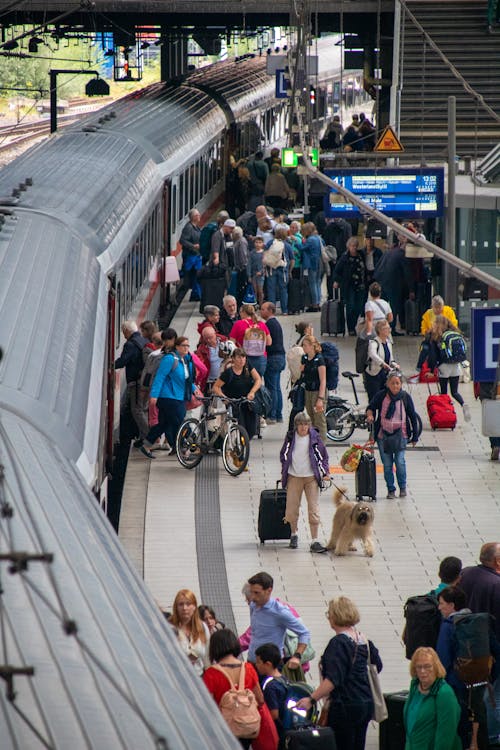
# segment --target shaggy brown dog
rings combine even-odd
[[[355,551],[354,541],[358,538],[362,542],[366,555],[371,557],[374,553],[374,545],[372,534],[374,515],[373,509],[370,504],[359,502],[353,502],[348,500],[345,493],[348,488],[336,488],[333,497],[334,503],[337,507],[333,520],[330,540],[327,545],[327,549],[334,551],[335,555],[344,556],[349,550]]]

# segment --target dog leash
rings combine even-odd
[[[340,488],[332,481],[331,482],[331,486],[333,486],[340,494],[344,496],[344,497],[347,501],[351,501],[350,500],[346,493]]]

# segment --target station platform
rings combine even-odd
[[[418,446],[407,450],[408,498],[387,501],[381,465],[377,474],[377,501],[375,505],[375,557],[367,559],[360,550],[344,556],[310,554],[308,520],[302,509],[299,527],[299,550],[290,550],[285,542],[260,544],[256,533],[260,491],[273,487],[280,474],[279,454],[286,424],[271,425],[262,431],[263,440],[252,440],[249,471],[234,479],[225,472],[219,456],[207,456],[194,471],[185,470],[175,459],[158,450],[155,461],[150,461],[131,448],[118,534],[160,607],[170,611],[177,590],[191,588],[202,603],[213,606],[220,620],[240,633],[249,626],[248,609],[240,590],[250,575],[265,569],[275,578],[274,594],[295,606],[312,634],[312,643],[319,657],[333,634],[325,616],[328,600],[343,593],[357,602],[361,615],[360,629],[378,646],[384,665],[380,680],[385,692],[408,688],[410,678],[401,637],[403,626],[403,604],[409,596],[427,592],[439,583],[437,572],[440,560],[449,554],[461,557],[464,566],[477,563],[480,546],[486,541],[498,541],[500,498],[500,462],[490,462],[489,440],[480,434],[480,403],[474,401],[471,383],[459,385],[473,418],[465,424],[461,408],[457,405],[458,424],[454,431],[431,431],[425,408],[427,385],[407,386],[425,425]],[[183,302],[172,324],[180,334],[187,335],[194,350],[197,342],[196,326],[200,319],[197,303]],[[406,336],[395,339],[394,356],[406,375],[413,374],[421,337]],[[343,473],[339,463],[346,445],[328,445],[334,483],[347,486],[349,495],[354,498],[354,475]],[[296,342],[295,324],[300,320],[310,320],[319,338],[319,313],[308,313],[301,316],[278,316],[288,347]],[[328,539],[334,511],[331,489],[321,494],[320,542]],[[354,369],[354,337],[331,338],[340,350],[340,370]],[[367,749],[378,749],[378,725],[370,725]],[[351,401],[352,391],[349,381],[340,378],[339,393]],[[318,658],[311,664],[310,680],[318,682]],[[357,430],[349,442],[363,443],[367,434]],[[288,371],[282,374],[283,393],[288,391]],[[362,404],[367,402],[360,378],[358,390]]]

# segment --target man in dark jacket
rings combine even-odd
[[[491,542],[483,544],[480,551],[480,565],[468,567],[462,570],[459,586],[465,591],[467,598],[467,603],[472,612],[488,612],[495,617],[495,635],[500,641],[500,543]]]
[[[399,315],[401,327],[404,327],[404,306],[408,288],[411,286],[411,276],[404,249],[400,244],[386,250],[374,271],[373,277],[381,286],[384,291],[384,295],[391,307],[393,314],[393,319],[391,324],[392,334],[394,336],[404,335],[396,330],[396,323]]]
[[[202,262],[200,252],[200,212],[196,209],[190,209],[188,216],[189,220],[185,225],[182,230],[179,241],[182,248],[183,266],[186,282],[186,287],[192,290],[190,301],[200,300],[200,290],[197,278],[197,271],[202,267]]]
[[[218,325],[218,329],[225,337],[229,337],[234,323],[239,319],[237,301],[233,295],[227,295],[222,299],[223,307],[220,313],[220,319]]]
[[[132,416],[136,424],[139,437],[135,444],[139,448],[142,444],[143,438],[147,435],[149,428],[147,407],[145,410],[140,397],[140,376],[144,365],[143,350],[148,342],[139,332],[135,321],[128,320],[123,323],[122,331],[126,340],[121,355],[114,363],[115,369],[125,368],[127,387],[127,398]]]

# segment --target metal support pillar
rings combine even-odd
[[[455,185],[456,181],[456,96],[448,96],[448,169],[446,231],[446,250],[456,256],[456,189]],[[457,291],[458,281],[458,272],[455,266],[447,263],[444,268],[444,297],[447,304],[456,307],[458,303],[458,295]]]
[[[188,71],[188,41],[187,37],[177,35],[173,37],[166,34],[162,34],[161,59],[160,64],[161,80],[165,81],[185,75]]]

